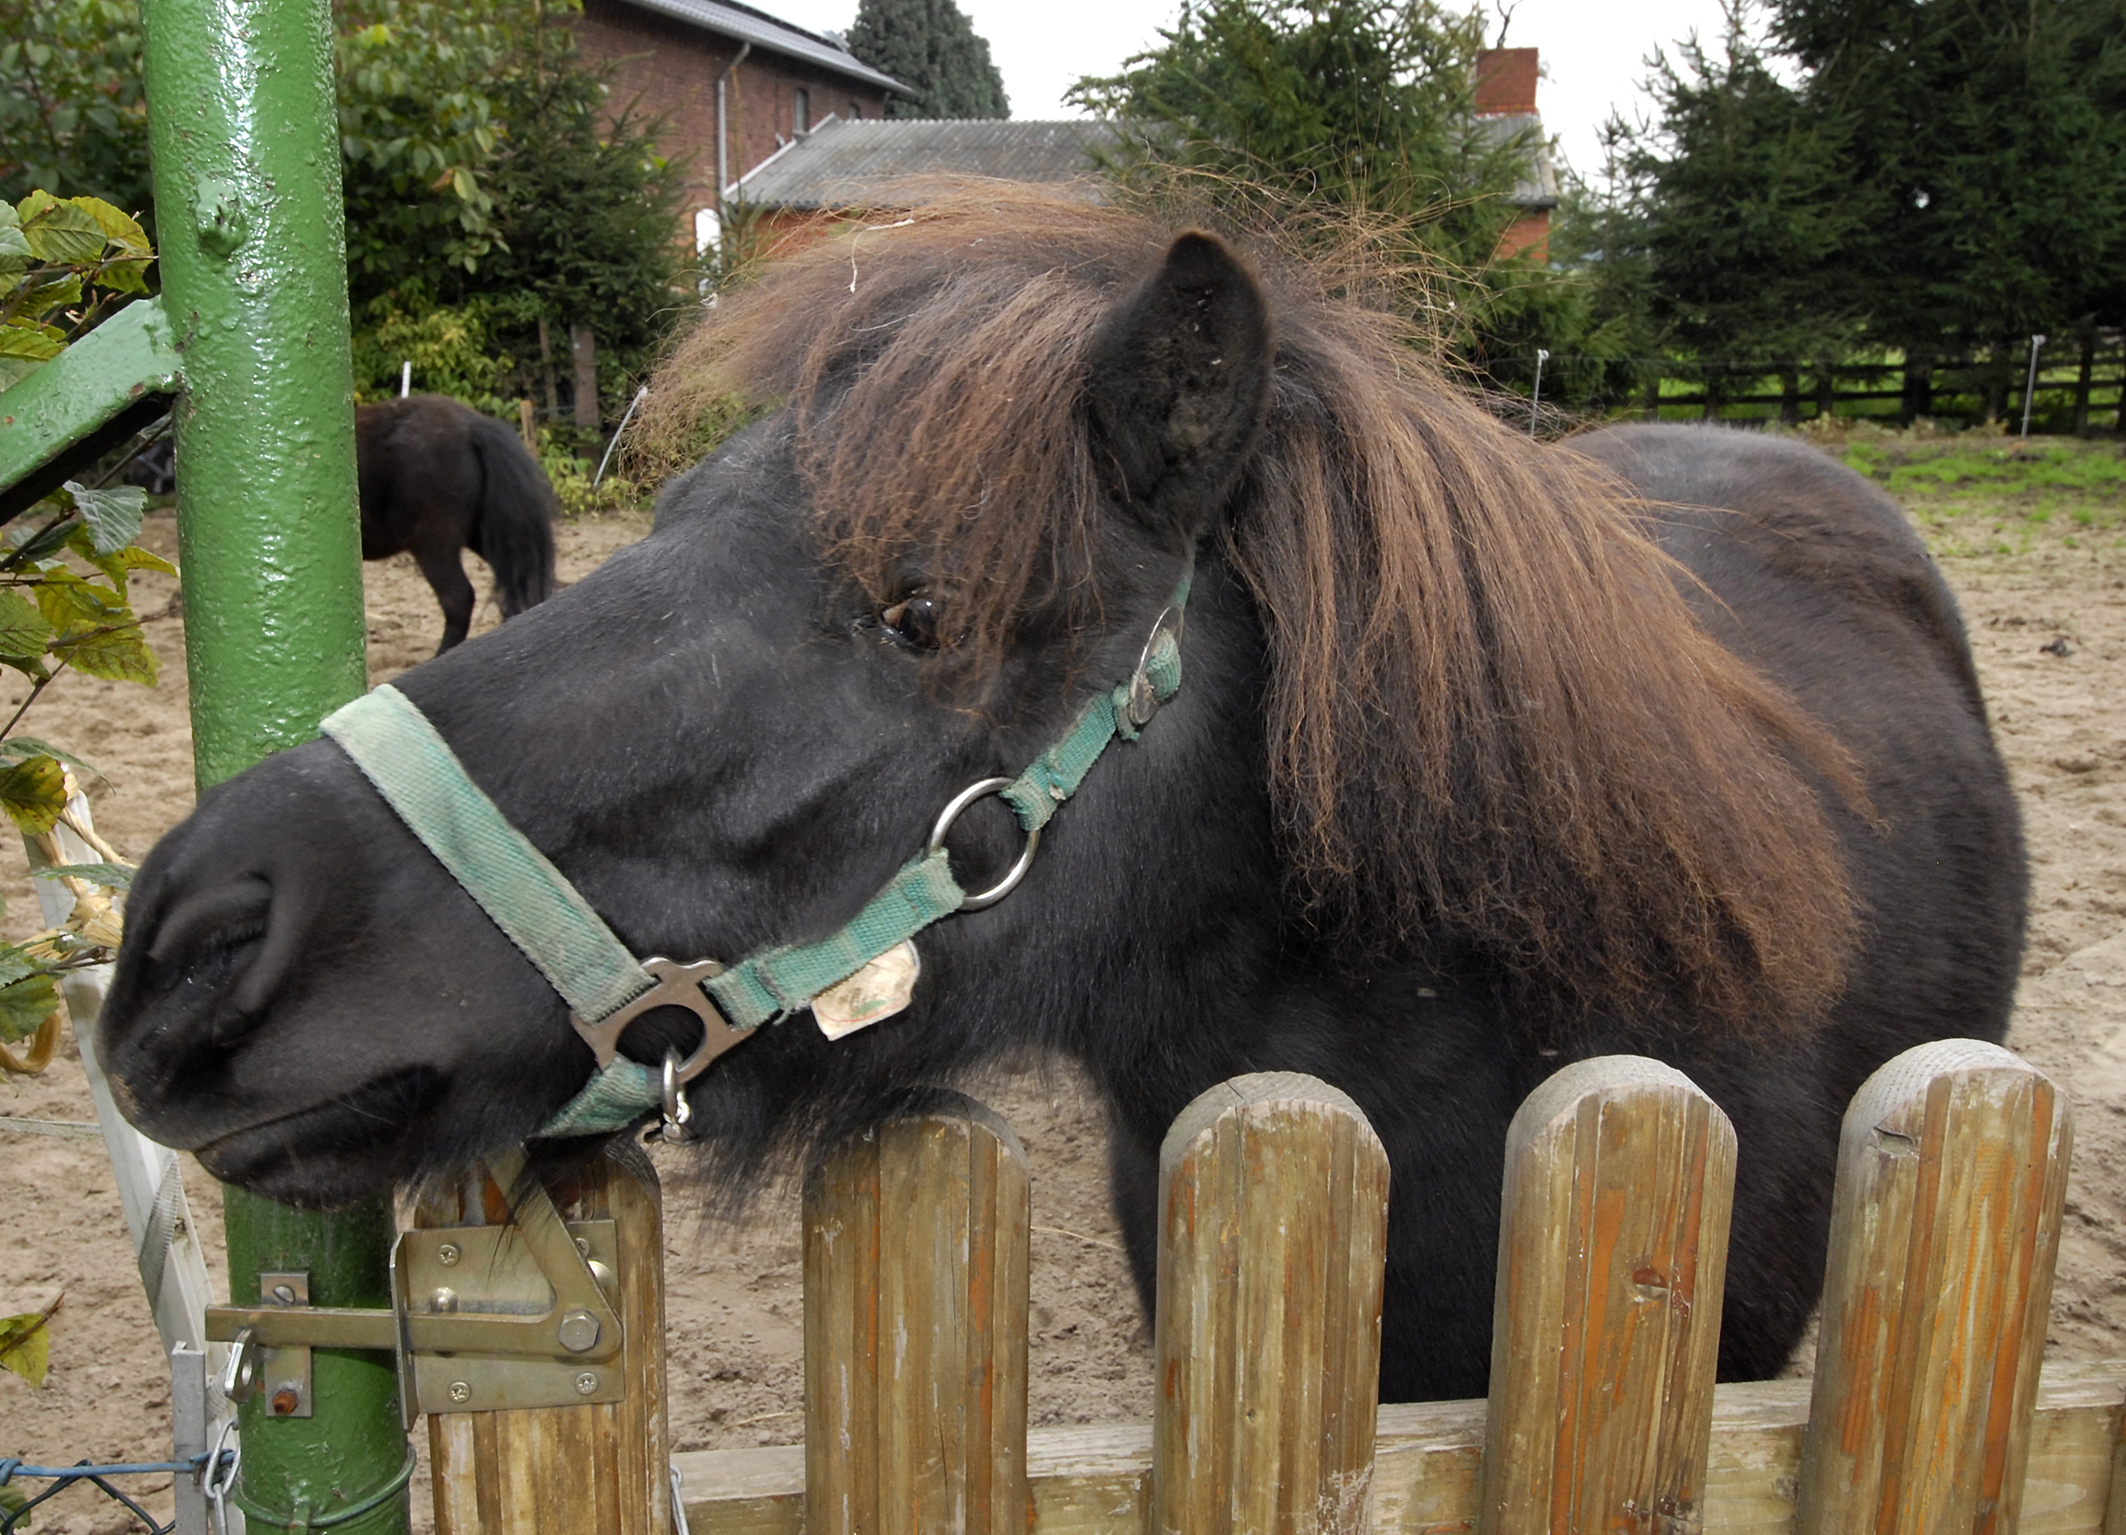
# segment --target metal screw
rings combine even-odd
[[[283,1382],[276,1386],[271,1398],[270,1407],[273,1415],[283,1417],[293,1414],[300,1404],[300,1391],[298,1385],[292,1382]]]
[[[459,1298],[456,1291],[448,1287],[438,1287],[431,1295],[429,1303],[432,1311],[440,1313],[452,1313],[458,1309]]]
[[[586,1310],[577,1309],[564,1314],[558,1329],[559,1340],[565,1348],[577,1352],[588,1350],[597,1343],[601,1330],[599,1320]]]
[[[590,1255],[590,1245],[585,1237],[576,1237],[573,1242],[580,1255],[587,1259]]]
[[[279,1305],[286,1306],[294,1304],[296,1299],[295,1289],[290,1284],[282,1283],[273,1286],[271,1290],[271,1297]]]
[[[454,1403],[462,1404],[470,1400],[472,1393],[470,1386],[465,1382],[459,1381],[451,1383],[448,1389],[449,1398]]]
[[[575,1379],[575,1388],[580,1395],[588,1396],[596,1392],[599,1384],[599,1378],[595,1372],[586,1371],[578,1375]]]
[[[452,1243],[445,1242],[438,1247],[436,1256],[439,1263],[444,1266],[453,1266],[458,1262],[461,1256],[461,1252],[458,1246]]]

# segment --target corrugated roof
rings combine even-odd
[[[761,48],[771,50],[910,97],[914,92],[902,83],[860,62],[852,54],[829,40],[747,7],[720,0],[631,0],[644,8]]]
[[[1549,209],[1558,205],[1559,194],[1555,171],[1550,157],[1548,136],[1544,133],[1540,115],[1532,113],[1482,114],[1477,120],[1479,130],[1498,144],[1505,144],[1524,132],[1531,135],[1531,163],[1526,174],[1519,178],[1508,201],[1517,206],[1528,209]]]
[[[737,185],[736,194],[753,205],[805,209],[838,206],[855,199],[864,188],[904,176],[929,173],[966,174],[1026,182],[1055,183],[1090,174],[1096,169],[1095,152],[1118,142],[1119,132],[1113,124],[1089,120],[1072,121],[912,119],[834,119],[797,139],[745,175]]]

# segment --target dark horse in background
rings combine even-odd
[[[1727,1379],[1770,1376],[1794,1348],[1820,1289],[1840,1115],[1875,1065],[1931,1036],[2003,1036],[2018,970],[2026,891],[2020,830],[1951,595],[1893,503],[1807,446],[1720,430],[1634,425],[1542,447],[1501,426],[1424,364],[1394,321],[1335,296],[1364,288],[1110,210],[989,186],[862,241],[801,252],[723,306],[652,391],[674,436],[733,389],[780,407],[666,488],[651,536],[531,615],[400,680],[481,786],[639,954],[730,959],[833,931],[921,846],[936,810],[971,781],[1015,773],[1063,734],[1084,699],[1128,677],[1193,551],[1180,690],[1134,742],[1115,744],[1048,827],[1029,876],[1007,900],[929,927],[911,1008],[834,1043],[801,1010],[720,1057],[689,1090],[709,1175],[741,1189],[773,1160],[874,1122],[932,1083],[1055,1052],[1087,1067],[1112,1120],[1114,1193],[1140,1285],[1150,1283],[1160,1138],[1192,1095],[1240,1071],[1303,1070],[1343,1087],[1365,1107],[1393,1162],[1382,1393],[1397,1400],[1485,1390],[1504,1132],[1523,1095],[1574,1057],[1632,1051],[1675,1062],[1724,1106],[1740,1137],[1721,1360]],[[100,1046],[133,1120],[226,1178],[283,1201],[344,1202],[524,1138],[584,1083],[592,1062],[558,995],[413,837],[335,744],[287,751],[214,791],[152,854],[138,881]],[[1004,807],[977,802],[949,843],[964,887],[995,878],[1022,844]],[[693,1046],[698,1024],[669,1007],[634,1022],[622,1048],[645,1063]]]
[[[468,548],[492,567],[495,600],[505,620],[549,598],[554,588],[554,492],[541,468],[516,434],[500,422],[444,395],[418,395],[360,407],[356,415],[363,559],[371,561],[410,551],[441,605],[445,626],[438,655],[466,639],[474,611],[476,593],[462,566],[461,551]]]

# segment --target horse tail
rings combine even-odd
[[[505,620],[544,600],[554,592],[555,547],[552,526],[559,505],[546,475],[515,433],[496,419],[480,414],[472,427],[472,444],[483,469],[484,487],[469,545],[493,569],[496,601]]]

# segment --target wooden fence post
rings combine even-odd
[[[1163,1215],[1156,1316],[1157,1382],[1152,1457],[1152,1535],[1337,1535],[1364,1529],[1375,1439],[1388,1188],[1387,1157],[1364,1115],[1348,1096],[1315,1078],[1296,1073],[1237,1076],[1198,1097],[1176,1119],[1161,1148],[1161,1208]]]
[[[661,1199],[654,1170],[642,1150],[623,1136],[584,1168],[548,1191],[564,1221],[614,1221],[618,1292],[610,1291],[626,1338],[616,1364],[626,1379],[621,1400],[587,1405],[430,1414],[429,1433],[436,1535],[645,1535],[671,1529],[665,1377]],[[483,1172],[450,1189],[430,1191],[415,1208],[416,1227],[502,1225],[510,1218],[506,1194]]]
[[[1513,1120],[1508,1136],[1480,1529],[1487,1535],[1578,1535],[1582,1532],[1692,1530],[1702,1520],[1735,1154],[1734,1132],[1723,1112],[1678,1070],[1644,1058],[1612,1055],[1569,1064],[1530,1095]]]
[[[1945,1039],[1914,1048],[1879,1069],[1855,1097],[1843,1123],[1818,1356],[1799,1494],[1797,1530],[1805,1535],[1864,1530],[1884,1535],[1953,1530],[2013,1535],[2019,1519],[2032,1413],[2046,1333],[2071,1141],[2071,1105],[2044,1075],[1996,1045]]]
[[[1029,1221],[1029,1182],[1024,1152],[1009,1126],[983,1105],[956,1094],[943,1094],[931,1112],[894,1121],[836,1153],[808,1177],[804,1198],[805,1524],[806,1535],[1024,1535],[1032,1508],[1026,1478]]]

